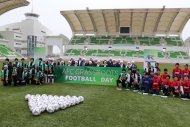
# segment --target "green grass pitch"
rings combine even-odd
[[[57,84],[52,85],[44,85],[38,86],[32,85],[20,87],[6,87],[0,86],[0,127],[127,127],[125,126],[134,127],[186,127],[190,126],[190,101],[183,101],[179,99],[174,98],[170,98],[164,99],[159,97],[145,96],[135,93],[131,91],[116,91],[115,87],[103,86],[81,85]],[[43,113],[39,116],[32,116],[32,115],[28,108],[27,101],[24,100],[24,96],[29,93],[32,94],[40,94],[65,95],[74,95],[78,96],[81,95],[85,97],[85,101],[81,104],[67,109],[58,111],[51,114],[47,113]]]
[[[19,87],[4,87],[0,82],[0,127],[128,127],[190,127],[190,101],[183,101],[179,99],[175,98],[169,98],[165,99],[160,97],[144,96],[134,92],[130,91],[119,91],[115,90],[115,87],[105,86],[82,85],[76,84],[65,84],[43,85],[38,86],[34,85],[25,86]],[[61,110],[51,114],[47,113],[43,113],[39,116],[33,116],[29,110],[28,107],[27,101],[24,100],[24,96],[29,93],[32,94],[41,94],[64,95],[75,95],[77,96],[82,95],[85,99],[84,103],[67,109],[65,110]],[[170,70],[175,66],[170,64],[162,65],[161,66],[162,69],[166,67]],[[142,63],[137,66],[142,67]]]

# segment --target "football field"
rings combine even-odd
[[[180,99],[171,97],[166,99],[158,97],[146,96],[130,91],[119,91],[115,90],[115,87],[109,86],[80,85],[78,84],[64,84],[42,85],[38,86],[34,85],[31,85],[19,87],[12,87],[14,86],[4,87],[0,82],[0,127],[67,127],[124,127],[128,126],[133,127],[176,127],[186,127],[190,126],[190,101],[183,101]],[[65,110],[60,110],[51,114],[47,113],[48,112],[43,113],[39,116],[33,116],[28,107],[27,101],[23,100],[26,94],[38,94],[59,95],[84,96],[85,100],[82,104],[69,108]],[[174,65],[172,64],[163,64],[159,67],[163,70],[164,67],[168,68],[170,73]],[[142,64],[138,64],[139,67],[142,67]]]
[[[119,91],[115,90],[115,87],[103,86],[82,85],[72,84],[74,85],[66,84],[56,84],[52,85],[41,85],[39,86],[33,85],[18,87],[6,87],[0,86],[0,127],[66,127],[124,127],[128,126],[133,127],[174,127],[186,127],[190,126],[190,101],[183,101],[179,99],[175,98],[168,98],[166,99],[158,97],[146,96],[130,91]],[[24,100],[24,96],[29,93],[30,94],[41,94],[64,95],[69,95],[84,96],[85,100],[82,104],[69,108],[65,110],[60,110],[51,114],[47,113],[43,113],[39,116],[33,116],[28,108],[27,101]]]

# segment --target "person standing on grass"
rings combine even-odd
[[[117,86],[116,90],[117,89],[118,90],[126,89],[126,83],[127,77],[126,70],[124,69],[122,69],[122,71],[118,78],[117,82],[116,80]],[[123,89],[121,89],[119,85],[121,82],[122,88]]]
[[[163,95],[165,96],[169,96],[170,94],[170,85],[171,87],[170,75],[166,75],[165,79],[162,80],[162,85]]]
[[[173,80],[171,84],[171,92],[173,97],[179,96],[180,91],[178,90],[180,90],[180,86],[181,84],[179,80],[177,75],[175,75]]]
[[[120,63],[120,67],[123,69],[127,68],[126,67],[126,65],[125,65],[123,60],[121,60]]]
[[[151,71],[153,71],[153,68],[152,67],[150,62],[147,62],[147,66],[144,70],[150,75]],[[153,72],[153,73],[154,73],[155,72]]]
[[[137,68],[137,66],[134,61],[131,61],[131,69],[133,74],[135,75]]]
[[[127,67],[125,68],[130,69],[131,69],[131,62],[127,62]]]
[[[32,69],[34,67],[35,68],[34,58],[30,58],[30,61],[28,65],[28,69]]]
[[[184,77],[188,77],[189,80],[190,76],[190,72],[188,66],[188,64],[185,64],[184,66],[184,70],[182,70],[182,78],[184,81]]]
[[[12,75],[14,86],[17,86],[18,76],[18,74],[17,65],[13,65],[13,70]]]
[[[128,69],[127,79],[128,89],[131,89],[133,84],[135,80],[134,77],[135,79],[133,72],[132,74],[132,70],[130,69]]]
[[[153,95],[159,95],[160,90],[161,82],[160,78],[158,77],[158,73],[155,73],[153,78],[152,81],[152,91]]]
[[[42,58],[39,58],[39,60],[37,64],[37,69],[42,69],[43,62]]]
[[[29,72],[30,78],[31,85],[32,84],[36,84],[36,76],[37,72],[35,68],[36,67],[32,67],[32,70],[31,68]]]
[[[7,65],[8,73],[9,71],[8,80],[8,84],[11,85],[12,83],[12,63],[8,60],[10,59],[6,58],[4,64],[3,62],[2,71],[4,69],[4,65]]]
[[[142,84],[142,76],[139,71],[139,69],[136,70],[136,71],[134,84],[134,88],[135,90],[139,90]]]
[[[152,87],[153,83],[154,73],[155,72],[151,71],[149,76],[150,82],[151,80],[150,85],[150,90],[152,93]],[[148,72],[148,74],[149,74],[149,73]]]
[[[181,78],[181,70],[179,66],[179,63],[177,63],[176,62],[175,67],[173,70],[173,78],[175,77],[179,78],[178,79],[179,82]]]
[[[14,63],[13,61],[13,65],[14,65],[18,68],[20,65],[19,61],[18,63],[18,58],[15,58]]]
[[[159,65],[159,63],[155,63],[155,66],[153,70],[155,74],[156,73],[157,73],[158,70],[160,70]]]
[[[8,65],[4,65],[2,70],[1,73],[1,81],[2,81],[4,86],[7,86],[8,85],[9,75]]]
[[[149,77],[149,74],[146,72],[142,80],[142,89],[144,93],[148,94],[150,89],[151,81]]]

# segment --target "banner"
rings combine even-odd
[[[101,85],[105,85],[116,86],[116,81],[118,78],[119,74],[120,74],[122,69],[121,68],[107,67],[91,67],[83,66],[85,67],[71,66],[57,66],[54,68],[54,72],[55,82],[58,83],[67,83],[84,84],[88,84]]]
[[[46,57],[46,51],[45,47],[35,47],[34,50],[34,59],[37,63],[38,62],[38,58],[40,58],[45,59]]]
[[[153,68],[155,67],[156,59],[157,56],[158,58],[158,51],[157,50],[145,49],[144,50],[144,68],[148,67],[147,66],[147,63],[150,62]]]

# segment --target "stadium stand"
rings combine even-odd
[[[18,58],[22,57],[22,56],[12,50],[4,45],[0,44],[0,57],[14,58],[18,57]]]
[[[65,55],[68,56],[80,56],[78,55],[85,56],[96,56],[100,57],[113,56],[130,57],[138,57],[143,58],[144,56],[144,51],[127,50],[99,50],[101,49],[93,50],[88,50],[74,49],[70,49],[69,51],[68,49]],[[161,58],[166,58],[164,57],[173,58],[183,58],[188,59],[188,54],[185,52],[181,51],[177,51],[175,52],[171,51],[164,53],[160,51],[156,50],[158,51],[158,57]]]
[[[183,40],[178,37],[174,38],[168,38],[150,37],[132,37],[124,36],[120,37],[102,36],[97,37],[91,36],[86,37],[82,36],[75,36],[71,38],[70,44],[75,45],[81,45],[86,44],[85,42],[87,42],[87,44],[93,45],[105,45],[109,44],[116,45],[134,45],[151,46],[161,46],[161,40],[168,46],[184,46]]]
[[[124,57],[132,57],[144,58],[144,49],[158,50],[158,56],[159,60],[164,62],[166,60],[171,59],[170,61],[175,62],[177,58],[179,62],[182,59],[189,59],[188,50],[186,44],[181,37],[183,29],[189,18],[184,18],[189,16],[190,12],[190,8],[161,8],[159,9],[117,9],[79,10],[61,11],[61,13],[69,23],[71,27],[74,36],[84,33],[82,37],[73,37],[68,45],[68,49],[73,49],[71,54],[69,50],[65,52],[67,55],[72,54],[74,56],[78,54],[82,56],[92,56],[105,57],[109,56]],[[79,38],[80,42],[80,45],[77,45],[76,38]],[[85,45],[89,50],[83,50]],[[121,28],[125,28],[125,32],[122,32]],[[126,20],[125,16],[129,16],[128,20]],[[181,15],[186,15],[183,17],[179,16]],[[92,45],[96,45],[96,47],[92,47]],[[109,47],[113,47],[112,48],[108,50]],[[136,15],[130,15],[134,13]],[[74,20],[78,18],[80,20]],[[136,22],[137,19],[140,22]],[[127,24],[133,24],[131,25],[125,25]],[[141,49],[143,51],[137,51]],[[140,58],[139,61],[143,61]],[[171,16],[173,20],[171,20]],[[174,24],[178,24],[177,26]],[[166,49],[164,52],[164,48]],[[93,35],[94,36],[88,36]],[[79,51],[73,51],[78,50]]]

